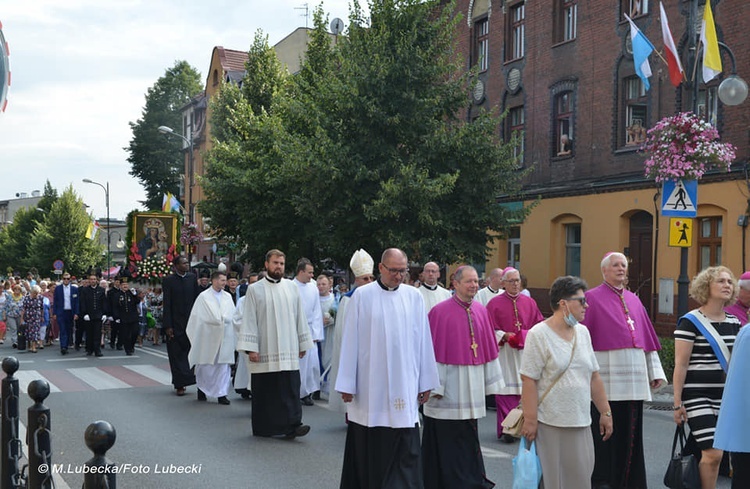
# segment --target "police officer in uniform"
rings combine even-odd
[[[104,289],[99,286],[99,282],[96,273],[92,272],[88,273],[89,277],[88,285],[79,291],[79,315],[86,332],[86,351],[87,356],[95,355],[97,357],[103,356],[101,349],[101,345],[102,323],[106,320],[109,307],[106,295]]]

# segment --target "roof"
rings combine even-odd
[[[225,73],[228,72],[234,72],[239,71],[244,72],[246,63],[248,59],[248,52],[229,49],[226,49],[221,46],[217,46],[216,48],[221,65]]]

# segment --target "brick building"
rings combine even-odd
[[[654,52],[649,59],[653,71],[649,90],[635,73],[629,26],[624,14],[629,14],[659,52],[663,50],[659,4],[654,0],[552,0],[541,2],[518,0],[457,0],[457,8],[463,16],[457,30],[457,49],[466,59],[467,67],[478,65],[478,84],[470,95],[469,121],[484,109],[496,108],[509,111],[498,132],[509,139],[514,130],[522,135],[518,148],[521,168],[532,168],[523,188],[526,204],[540,196],[539,204],[507,240],[500,241],[486,268],[517,266],[529,278],[529,288],[543,310],[548,309],[547,288],[558,275],[579,274],[593,287],[601,282],[599,264],[606,251],[622,251],[631,259],[629,287],[638,293],[656,321],[661,334],[669,333],[675,322],[680,249],[667,246],[669,219],[661,215],[660,187],[643,176],[644,154],[638,151],[647,129],[664,116],[693,109],[692,83],[684,82],[678,90],[670,82],[667,67]],[[731,72],[730,56],[722,48],[723,74],[707,84],[698,83],[697,112],[718,128],[722,139],[737,146],[737,156],[730,173],[709,172],[698,184],[698,216],[694,221],[693,245],[688,252],[688,277],[692,277],[705,266],[722,263],[738,274],[747,269],[747,218],[750,193],[746,173],[750,144],[750,114],[747,103],[729,107],[718,100],[717,87]],[[743,39],[750,16],[750,3],[742,0],[721,0],[712,2],[718,37],[734,51],[738,75],[750,78],[750,49]],[[664,4],[688,80],[692,79],[693,51],[689,49],[691,26],[701,22],[704,0],[671,0]]]

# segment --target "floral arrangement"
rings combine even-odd
[[[168,249],[166,254],[157,255],[153,255],[144,259],[139,253],[138,246],[134,243],[130,249],[130,268],[132,277],[137,280],[146,281],[159,281],[167,276],[171,273],[171,265],[177,254],[175,245],[171,245]]]
[[[180,242],[185,246],[198,245],[203,239],[203,235],[200,231],[195,223],[185,223],[181,229]]]
[[[714,167],[728,172],[735,157],[736,148],[732,144],[719,142],[719,133],[712,125],[690,112],[684,112],[676,115],[664,118],[648,131],[646,140],[640,150],[650,154],[644,165],[646,177],[651,178],[660,183],[668,180],[691,179],[699,180],[709,168]]]

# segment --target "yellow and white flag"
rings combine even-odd
[[[704,82],[708,82],[717,76],[722,72],[722,65],[715,25],[711,8],[711,0],[706,0],[700,38],[703,48],[703,63],[702,74]]]
[[[98,222],[96,221],[91,221],[88,226],[85,236],[87,238],[93,241],[96,237],[96,234],[100,227]]]

